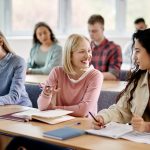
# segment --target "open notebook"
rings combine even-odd
[[[103,136],[117,139],[118,138],[126,139],[132,141],[142,143],[150,144],[150,133],[141,133],[134,131],[133,130],[132,126],[127,124],[123,124],[114,122],[109,122],[111,123],[106,124],[106,127],[99,130],[93,129],[86,130],[87,133],[96,135],[101,136]]]
[[[73,112],[71,111],[59,109],[51,110],[41,111],[37,109],[29,109],[29,110],[17,113],[12,114],[13,117],[16,117],[28,120],[36,120],[50,124],[54,124],[69,120],[76,118],[72,116],[67,115]]]

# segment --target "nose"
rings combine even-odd
[[[86,51],[85,54],[85,58],[90,58],[91,56],[91,52]]]

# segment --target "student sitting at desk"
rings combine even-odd
[[[25,77],[26,65],[24,60],[20,57],[14,54],[11,50],[6,39],[2,33],[1,31],[0,34],[0,105],[15,104],[27,106],[32,106],[31,102],[25,89],[24,83]]]
[[[97,111],[97,103],[101,89],[103,80],[103,76],[101,72],[93,68],[93,66],[89,66],[91,60],[92,54],[89,40],[85,37],[77,34],[72,34],[67,40],[64,49],[64,60],[63,67],[56,67],[51,71],[40,96],[38,99],[38,107],[40,110],[55,109],[62,109],[69,110],[73,111],[72,115],[75,116],[86,117],[84,116],[88,117],[89,113],[89,111],[96,115]]]
[[[132,73],[129,79],[129,81],[125,89],[119,95],[117,104],[111,106],[107,109],[101,110],[96,117],[96,118],[98,122],[93,122],[96,129],[103,127],[103,125],[111,121],[113,121],[123,123],[127,123],[131,122],[132,125],[135,130],[142,132],[150,132],[150,43],[149,45],[150,39],[150,29],[146,29],[146,30],[137,31],[133,36],[134,48],[136,61],[135,64],[135,69]]]
[[[40,22],[35,25],[35,27],[33,37],[33,46],[30,52],[30,57],[28,63],[27,70],[27,74],[43,74],[48,75],[53,68],[53,67],[58,66],[62,64],[62,47],[58,45],[57,40],[53,32],[49,26],[45,23],[44,22]]]

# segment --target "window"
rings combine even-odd
[[[43,21],[47,23],[51,26],[51,28],[55,30],[57,29],[58,15],[58,0],[18,0],[6,0],[10,3],[7,4],[11,4],[10,7],[9,15],[7,16],[10,16],[7,21],[8,24],[7,25],[9,29],[9,34],[13,34],[17,35],[28,34],[30,35],[33,30],[35,24],[40,21]]]
[[[150,1],[148,0],[127,0],[127,22],[126,20],[127,31],[133,32],[135,30],[134,27],[134,20],[140,17],[143,17],[145,20],[147,25],[150,24],[149,10],[150,6]]]
[[[72,28],[74,29],[78,29],[79,31],[79,32],[84,30],[87,31],[87,22],[89,17],[93,14],[99,14],[103,16],[105,20],[105,29],[110,31],[111,30],[115,30],[115,21],[116,11],[115,4],[116,0],[95,0],[97,1],[89,0],[73,0],[72,3],[71,7],[72,9]]]

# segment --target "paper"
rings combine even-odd
[[[122,124],[114,122],[111,122],[107,124],[106,123],[106,127],[99,130],[92,129],[88,130],[87,131],[86,129],[87,133],[94,134],[96,135],[109,137],[114,138],[119,138],[123,135],[133,130],[132,127],[132,126],[124,124]]]
[[[142,143],[150,144],[150,133],[143,132],[143,133],[135,131],[133,131],[133,129],[131,125],[117,123],[115,122],[111,122],[107,124],[106,123],[106,127],[99,130],[92,129],[88,130],[86,130],[87,133],[96,135],[101,136],[109,137],[117,139],[118,138],[126,139],[132,141]]]
[[[125,139],[136,142],[150,144],[150,133],[144,133],[146,132],[142,133],[134,131],[129,133],[128,133],[122,136],[123,139]]]
[[[25,118],[30,120],[34,120],[32,119],[36,120],[50,124],[54,124],[69,120],[74,119],[75,117],[67,115],[68,114],[72,113],[74,111],[71,111],[59,109],[52,110],[42,111],[39,110],[34,108],[35,109],[31,109],[23,112],[17,113],[12,114],[12,116],[20,118]]]

